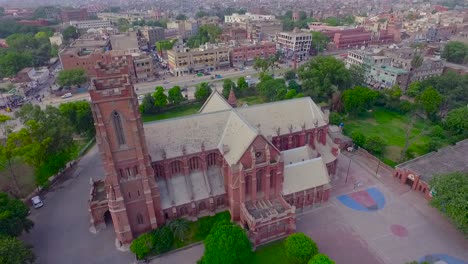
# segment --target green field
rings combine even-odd
[[[166,119],[185,116],[189,115],[196,114],[201,107],[203,105],[200,103],[196,103],[194,104],[190,104],[179,106],[163,112],[149,115],[150,114],[142,114],[142,118],[143,122],[147,122]]]
[[[289,263],[287,259],[283,244],[283,240],[279,241],[276,241],[266,245],[260,247],[255,251],[250,264],[285,264]]]
[[[264,101],[260,96],[246,96],[248,97],[243,97],[238,99],[238,106],[240,107],[246,103],[250,106],[251,105],[261,104],[265,102]]]
[[[355,131],[359,131],[367,137],[374,135],[378,136],[385,140],[388,146],[385,152],[381,157],[385,163],[395,164],[399,163],[401,152],[405,144],[405,132],[411,120],[409,116],[404,115],[381,108],[378,108],[373,111],[356,118],[349,118],[345,122],[344,130],[345,134],[349,136]],[[424,155],[427,151],[427,145],[430,139],[428,134],[433,126],[429,121],[416,117],[413,120],[413,126],[410,130],[410,145],[408,149],[416,156]]]

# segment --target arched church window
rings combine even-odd
[[[120,145],[124,145],[125,143],[125,138],[123,129],[122,122],[120,114],[115,111],[114,110],[112,117],[115,131],[118,144]]]
[[[257,193],[262,191],[262,179],[263,171],[261,170],[259,170],[256,175],[256,181],[257,185],[256,187]]]
[[[137,223],[139,224],[143,224],[144,223],[143,218],[143,217],[139,212],[137,215]]]

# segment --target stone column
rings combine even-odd
[[[264,191],[265,193],[265,197],[266,199],[270,199],[270,182],[271,178],[270,171],[270,166],[268,166],[266,167],[265,176],[265,187]]]
[[[256,194],[257,188],[257,181],[256,176],[257,178],[256,172],[257,174],[257,170],[255,167],[252,171],[251,182],[252,182],[251,187],[251,199],[252,201],[256,201],[256,200],[257,192]]]

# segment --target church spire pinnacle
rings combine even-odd
[[[231,88],[228,98],[227,102],[234,108],[238,107],[237,106],[237,99],[235,95],[234,90],[235,89]]]

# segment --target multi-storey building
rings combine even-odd
[[[366,82],[372,87],[376,89],[389,88],[397,84],[401,89],[406,89],[407,85],[408,85],[409,71],[400,68],[396,68],[388,65],[374,65],[370,67],[370,71],[366,75]]]
[[[230,58],[232,66],[239,67],[247,65],[252,65],[256,57],[264,58],[268,58],[272,56],[275,56],[276,52],[276,44],[272,42],[232,42],[230,46],[231,51],[230,52]]]
[[[247,30],[243,28],[235,27],[228,27],[223,30],[223,34],[220,37],[221,40],[225,42],[234,41],[243,41],[247,39]]]
[[[277,33],[282,32],[282,23],[278,20],[266,20],[264,21],[248,21],[244,24],[243,24],[247,31],[247,38],[251,40],[264,41],[264,40],[271,41],[275,41]]]
[[[110,21],[100,20],[86,20],[82,21],[70,21],[69,23],[70,25],[75,27],[80,34],[87,33],[89,29],[104,29],[112,27]]]
[[[62,9],[60,14],[62,22],[64,23],[68,23],[71,21],[81,21],[88,20],[88,16],[87,9],[83,8],[79,9]]]
[[[164,40],[165,38],[165,32],[164,28],[160,27],[144,27],[139,30],[141,33],[141,34],[146,40],[148,42],[148,46],[151,47],[155,46],[155,44],[157,41]]]
[[[207,72],[222,68],[230,67],[229,47],[206,43],[197,49],[189,49],[181,45],[176,45],[173,49],[168,51],[168,63],[170,71],[173,75],[178,76],[201,72]]]
[[[179,118],[142,124],[135,91],[125,72],[129,70],[125,63],[113,65],[99,65],[98,77],[93,80],[90,90],[97,142],[103,162],[105,179],[93,182],[89,203],[91,218],[91,230],[95,232],[104,226],[106,218],[111,219],[115,230],[117,247],[125,247],[137,236],[176,218],[187,218],[191,220],[219,211],[228,210],[232,219],[246,229],[252,242],[257,245],[286,236],[295,231],[296,212],[323,205],[328,199],[330,190],[330,177],[335,174],[338,149],[328,136],[328,124],[321,110],[309,97],[239,108],[234,108],[215,90],[200,109],[200,114]]]
[[[178,36],[184,39],[188,38],[193,35],[196,35],[198,31],[199,26],[196,20],[177,20],[167,23],[167,29],[174,29],[178,30]]]
[[[255,14],[247,13],[242,15],[237,13],[234,13],[231,15],[224,16],[225,20],[224,22],[227,23],[239,23],[249,21],[262,21],[275,20],[275,16],[273,15],[267,15]]]
[[[299,29],[295,28],[293,32],[281,32],[277,34],[277,39],[278,49],[282,51],[285,56],[289,58],[295,58],[299,60],[304,60],[309,53],[311,46],[312,41],[312,37],[310,33],[306,32],[301,32]]]

